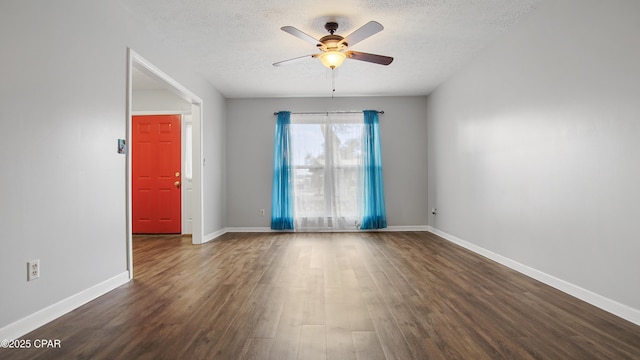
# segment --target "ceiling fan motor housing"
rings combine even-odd
[[[345,42],[340,42],[345,38],[339,35],[335,35],[327,35],[323,37],[319,40],[321,42],[317,46],[324,51],[331,50],[337,50],[335,51],[341,50],[347,47],[349,45]]]
[[[323,51],[339,51],[345,49],[349,45],[345,42],[340,42],[345,38],[342,36],[334,34],[338,27],[338,23],[334,22],[328,22],[325,24],[325,28],[330,34],[323,37],[319,40],[321,44],[317,44],[318,48]]]

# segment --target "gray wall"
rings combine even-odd
[[[205,233],[223,228],[225,219],[224,186],[224,154],[225,113],[224,98],[211,86],[190,70],[188,59],[178,58],[167,43],[159,40],[132,18],[120,2],[71,0],[49,1],[2,0],[0,14],[0,33],[11,36],[0,36],[1,61],[0,76],[0,123],[2,127],[0,147],[0,230],[0,272],[2,279],[0,298],[0,329],[16,321],[122,274],[127,271],[126,240],[126,157],[117,153],[117,138],[126,138],[126,85],[127,47],[130,47],[204,100],[204,155],[207,160],[204,176]],[[26,282],[26,262],[33,259],[41,260],[41,279]]]
[[[427,222],[427,189],[425,185],[427,180],[426,105],[426,97],[374,97],[370,98],[296,98],[262,99],[231,99],[227,101],[228,108],[227,141],[228,227],[270,227],[270,221],[273,151],[273,143],[275,120],[274,111],[285,110],[302,112],[307,111],[363,110],[368,109],[384,110],[385,114],[380,116],[381,137],[383,156],[383,166],[388,226],[425,226]],[[264,217],[259,216],[259,209],[265,209],[266,213]]]
[[[640,2],[634,0],[545,1],[535,14],[438,89],[428,100],[429,158],[429,206],[439,208],[439,214],[429,220],[431,226],[461,239],[636,310],[640,309],[640,226],[640,63],[639,18]]]

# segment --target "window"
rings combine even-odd
[[[361,113],[351,113],[327,114],[323,116],[292,114],[288,111],[278,111],[274,140],[271,228],[275,230],[378,229],[387,227],[383,185],[378,110],[365,110]]]
[[[358,199],[362,156],[363,113],[347,114],[292,114],[290,128],[294,194],[295,229],[301,230],[344,229],[354,229],[358,227],[359,217]]]

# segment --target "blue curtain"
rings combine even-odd
[[[378,112],[371,110],[364,110],[363,158],[363,176],[362,174],[363,188],[362,208],[363,216],[360,229],[378,229],[387,228],[385,203],[384,198],[384,188],[382,172],[382,164],[379,128]]]
[[[272,192],[271,229],[280,230],[292,230],[294,227],[293,204],[293,177],[291,165],[290,132],[290,112],[279,111],[275,131],[274,146],[273,177]]]

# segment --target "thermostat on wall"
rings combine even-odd
[[[126,140],[124,139],[118,139],[118,153],[121,154],[126,154]]]

